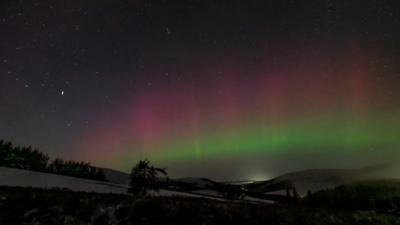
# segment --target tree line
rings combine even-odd
[[[7,142],[3,140],[0,140],[0,166],[16,168],[37,171],[57,174],[71,176],[81,178],[97,180],[106,181],[106,177],[103,170],[99,168],[90,165],[90,163],[84,162],[80,162],[69,160],[67,161],[60,158],[55,159],[50,161],[50,157],[46,154],[43,153],[38,150],[31,147],[27,147],[13,146],[11,142]]]

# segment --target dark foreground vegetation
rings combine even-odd
[[[320,191],[313,193],[309,193],[304,200],[304,203],[311,206],[326,207],[333,209],[361,210],[366,211],[374,211],[379,213],[392,214],[400,217],[400,180],[391,180],[387,179],[385,180],[373,180],[357,182],[353,184],[340,186],[334,189]]]
[[[0,139],[0,166],[16,168],[37,171],[57,174],[76,177],[95,180],[106,181],[106,177],[103,170],[92,166],[88,163],[84,162],[68,161],[58,158],[54,160],[50,161],[50,156],[30,147],[13,146],[11,142],[6,142]]]
[[[357,224],[361,225],[378,224],[400,224],[400,217],[369,211],[336,210],[325,208],[308,207],[299,205],[258,204],[236,201],[216,201],[207,199],[176,197],[151,197],[135,198],[129,195],[101,194],[77,192],[71,192],[67,190],[47,190],[27,188],[0,187],[0,224],[7,224],[14,225],[21,224],[30,225],[37,224],[56,225],[111,224],[115,225],[152,224],[161,224],[165,225],[174,224],[190,225],[217,224],[227,224],[231,225],[240,224],[278,224],[285,225],[293,224],[312,225],[316,224],[321,225],[329,224],[336,225],[344,224],[348,225]]]

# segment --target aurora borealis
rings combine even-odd
[[[34,4],[18,2],[2,1],[1,33],[0,72],[0,137],[17,143],[36,146],[53,156],[89,161],[96,165],[128,171],[137,160],[146,158],[158,165],[168,168],[172,176],[205,176],[217,179],[246,179],[271,177],[287,171],[323,167],[356,167],[395,162],[399,159],[400,93],[400,68],[398,64],[400,55],[400,13],[395,1],[347,1],[342,3],[330,1],[220,1],[95,1],[90,0],[53,3],[47,0],[39,0]]]
[[[253,71],[250,80],[246,75],[247,69],[237,68],[207,69],[196,73],[197,79],[196,84],[166,85],[160,86],[156,83],[145,91],[137,98],[128,99],[126,107],[112,115],[106,131],[96,128],[88,133],[87,139],[83,140],[83,150],[95,145],[95,152],[88,152],[90,158],[101,152],[99,159],[106,164],[113,162],[129,163],[136,158],[149,158],[157,162],[187,161],[231,156],[239,158],[244,155],[260,156],[275,152],[287,153],[293,151],[355,151],[360,153],[377,149],[384,151],[395,151],[398,146],[398,128],[400,112],[396,104],[396,95],[386,94],[395,92],[396,85],[390,80],[378,81],[374,75],[375,71],[364,58],[366,54],[350,49],[337,55],[313,56],[305,53],[301,59],[283,66],[264,63],[262,68]],[[207,74],[218,74],[213,78],[207,77]],[[332,67],[332,60],[338,68]],[[137,151],[131,154],[134,147]],[[113,150],[109,151],[111,145]],[[206,78],[200,75],[205,74]]]

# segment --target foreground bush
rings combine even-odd
[[[72,192],[64,190],[46,190],[26,188],[20,188],[0,187],[0,224],[24,224],[29,225],[37,224],[56,225],[69,224],[114,224],[118,225],[149,224],[160,224],[167,225],[172,224],[193,225],[214,224],[218,225],[225,224],[233,225],[238,224],[300,224],[305,225],[344,224],[348,225],[355,224],[365,225],[374,224],[400,224],[400,219],[393,216],[368,212],[335,211],[331,210],[296,206],[257,204],[241,202],[225,202],[196,198],[170,197],[152,197],[136,199],[129,195],[103,194]]]
[[[304,200],[304,203],[310,206],[325,207],[336,209],[361,210],[366,211],[374,211],[380,213],[394,214],[395,215],[400,216],[400,181],[396,180],[371,180],[369,181],[365,181],[357,182],[353,184],[340,186],[334,189],[320,191],[313,193],[309,193]]]

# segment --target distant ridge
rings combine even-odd
[[[124,172],[108,168],[101,168],[104,172],[107,180],[112,183],[127,185],[129,182],[129,174]]]
[[[300,195],[304,195],[309,191],[313,192],[319,190],[333,188],[340,185],[350,183],[361,180],[387,178],[394,178],[387,175],[392,166],[384,164],[380,164],[362,168],[354,168],[326,169],[323,168],[319,169],[312,169],[292,172],[281,175],[269,180],[263,181],[237,181],[223,182],[232,184],[245,185],[250,190],[255,192],[262,193],[272,185],[282,182],[289,182],[293,184]],[[108,168],[102,168],[108,181],[112,183],[125,185],[129,184],[129,174],[124,172]],[[172,178],[172,180],[188,183],[203,185],[205,183],[204,178],[194,177],[186,177],[182,178]]]
[[[341,185],[361,180],[381,178],[388,178],[385,171],[391,167],[387,165],[375,165],[370,167],[358,168],[327,169],[313,169],[293,172],[287,173],[272,179],[264,181],[255,182],[246,186],[253,192],[263,193],[273,185],[284,182],[292,183],[300,195],[305,195],[309,191],[315,191],[332,188]]]

